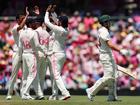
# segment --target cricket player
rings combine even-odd
[[[50,75],[52,88],[52,94],[53,95],[49,96],[48,100],[58,100],[59,99],[58,96],[58,90],[59,90],[56,84],[52,70],[50,70],[52,68],[49,69],[50,71]],[[53,24],[58,24],[58,17],[55,11],[56,8],[56,4],[52,4],[52,6],[50,14],[51,14],[50,17],[53,21]],[[54,30],[50,31],[49,45],[49,48],[48,46],[49,50],[47,51],[49,54],[53,51],[52,47],[53,48],[54,37],[55,33],[52,31]]]
[[[45,47],[46,49],[43,50],[46,52],[48,51],[46,50],[48,46],[49,40],[50,35],[49,34],[47,31],[42,28],[43,19],[42,21],[41,17],[37,17],[35,20],[35,26],[36,30],[35,30],[38,36],[39,43],[40,45]],[[38,65],[38,69],[40,82],[41,88],[43,92],[44,83],[46,72],[48,66],[48,62],[47,61],[49,60],[46,59],[46,55],[40,51],[38,52],[39,54],[39,58],[37,59]]]
[[[47,68],[49,67],[50,74],[52,86],[52,94],[49,98],[49,100],[57,100],[58,98],[58,88],[54,80],[54,78],[51,68],[51,62],[49,62],[49,60],[48,56],[44,55],[43,53],[39,51],[39,53],[38,51],[40,57],[39,58],[38,60],[37,58],[38,66],[39,78],[42,91],[43,91],[44,82]],[[37,32],[40,45],[45,47],[47,49],[48,49],[49,45],[52,45],[50,44],[54,42],[53,41],[51,37],[54,35],[50,36],[50,35],[47,31],[43,29],[41,25],[42,25],[42,23],[41,18],[37,18],[35,23],[36,25],[36,32]],[[43,49],[46,51],[44,52],[50,53],[53,51],[51,50],[47,50]],[[53,34],[52,32],[51,34]],[[49,46],[51,47],[53,46]]]
[[[109,33],[110,21],[110,16],[106,15],[102,15],[100,19],[99,18],[101,26],[98,31],[99,47],[100,57],[99,57],[104,69],[104,76],[98,80],[96,82],[91,88],[86,89],[87,95],[89,99],[89,100],[93,101],[94,96],[98,93],[98,91],[102,89],[104,86],[108,85],[108,89],[109,93],[108,97],[108,101],[116,101],[118,100],[116,90],[116,75],[117,77],[116,73],[117,67],[112,54],[112,50],[111,49],[115,50],[122,53],[123,54],[125,52],[124,49],[123,49],[118,46],[113,44],[111,41]]]
[[[66,59],[65,50],[64,52],[65,46],[66,36],[68,33],[67,29],[68,25],[68,18],[65,16],[60,17],[58,21],[58,25],[55,25],[50,22],[49,17],[49,12],[51,11],[52,5],[49,5],[46,11],[45,18],[45,23],[53,32],[53,43],[51,48],[49,47],[50,50],[52,47],[52,52],[53,53],[49,54],[49,59],[51,63],[51,66],[54,77],[55,83],[56,81],[57,86],[61,92],[62,94],[62,98],[61,96],[60,100],[65,100],[69,98],[70,98],[70,94],[68,90],[66,88],[63,82],[61,75],[61,70]]]
[[[18,50],[19,52],[18,46],[19,42],[19,38],[20,34],[21,33],[23,28],[24,28],[26,20],[29,14],[28,10],[27,10],[28,8],[26,7],[26,16],[22,15],[17,15],[16,20],[17,20],[17,24],[13,27],[12,32],[12,33],[14,37],[15,43],[13,51],[14,51],[12,59],[13,59],[12,64],[12,73],[9,81],[8,92],[6,99],[9,100],[13,97],[11,96],[14,89],[14,85],[16,81],[17,76],[19,68],[21,67],[21,62],[22,60],[20,56],[19,58]]]
[[[25,30],[21,33],[19,41],[19,48],[20,50],[19,55],[22,56],[23,64],[23,82],[26,81],[27,81],[26,84],[22,84],[26,86],[22,86],[23,91],[22,95],[22,99],[28,100],[29,99],[33,99],[29,94],[29,90],[31,85],[32,85],[33,82],[35,82],[34,84],[34,88],[37,96],[38,98],[36,99],[44,99],[43,93],[42,93],[39,81],[37,67],[37,63],[36,58],[38,55],[38,51],[42,51],[43,53],[43,48],[40,47],[37,34],[33,29],[34,28],[34,24],[33,24],[34,22],[32,18],[30,19],[28,19],[27,24],[26,22],[28,29]]]
[[[34,11],[33,11],[37,17],[36,21],[35,25],[36,23],[35,27],[36,25],[36,31],[38,35],[40,45],[43,46],[45,46],[47,48],[48,47],[49,39],[50,34],[46,31],[48,30],[43,29],[42,25],[44,21],[43,22],[40,14],[40,11],[38,6],[35,6],[34,9]],[[50,65],[48,61],[47,62],[47,58],[46,55],[45,55],[39,51],[40,58],[36,60],[38,61],[37,65],[38,64],[39,75],[40,83],[42,91],[43,91],[44,84],[46,73],[47,68],[49,67],[49,71],[51,71],[49,65]],[[52,82],[52,77],[51,80]],[[46,50],[45,52],[47,52]]]
[[[37,65],[38,64],[39,75],[40,83],[42,91],[43,91],[44,82],[47,68],[49,67],[51,81],[52,87],[52,94],[49,98],[49,100],[54,100],[58,99],[58,89],[56,83],[55,84],[54,79],[52,71],[50,65],[51,65],[50,62],[48,62],[47,58],[49,57],[44,58],[46,57],[40,52],[39,51],[40,59],[36,60],[38,61]],[[53,33],[51,30],[50,35],[52,35],[52,36],[49,36],[49,33],[42,29],[41,24],[42,26],[41,21],[42,23],[41,18],[40,19],[38,18],[36,22],[36,29],[37,27],[36,31],[38,35],[39,39],[40,45],[45,46],[47,49],[48,45],[48,42],[51,43],[53,42],[52,39]],[[55,13],[56,5],[54,4],[51,10],[51,18],[54,22],[54,24],[58,23],[57,14]],[[38,15],[40,14],[39,9],[36,9],[36,13],[34,10],[34,12],[38,17],[41,17]],[[48,51],[44,51],[47,52],[49,52],[47,53],[51,52],[50,50]]]

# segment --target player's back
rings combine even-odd
[[[34,31],[36,31],[38,35],[39,41],[40,44],[43,45],[47,46],[49,41],[49,36],[50,36],[48,32],[41,27],[39,27]]]
[[[34,35],[35,32],[30,28],[25,29],[27,30],[22,31],[21,35],[20,36],[20,40],[23,46],[23,52],[33,52],[30,41],[31,41],[31,39]]]

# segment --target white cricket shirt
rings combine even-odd
[[[13,47],[14,52],[15,51],[18,51],[18,48],[19,44],[18,46],[19,42],[19,36],[22,31],[22,29],[19,31],[17,31],[17,28],[20,26],[17,24],[12,28],[12,32],[14,39],[15,43]]]
[[[52,34],[53,46],[52,48],[53,52],[64,52],[66,39],[67,37],[68,32],[67,29],[63,28],[62,26],[58,26],[51,23],[49,19],[49,14],[50,13],[46,12],[45,17],[45,24],[52,30]]]
[[[100,54],[101,53],[112,53],[111,48],[107,45],[107,41],[110,40],[110,36],[107,28],[103,27],[101,27],[98,31],[99,47]]]

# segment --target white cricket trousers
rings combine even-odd
[[[9,81],[8,88],[8,94],[6,95],[11,95],[11,93],[14,89],[14,84],[15,84],[18,72],[21,66],[22,61],[21,56],[20,58],[18,52],[14,52],[12,58],[12,73]]]
[[[44,83],[47,69],[48,65],[48,62],[46,58],[42,52],[41,51],[38,58],[37,56],[37,62],[38,70],[40,85],[43,92],[44,87]]]
[[[51,81],[52,87],[52,95],[54,96],[58,96],[58,88],[56,83],[53,77],[52,77]]]
[[[23,77],[22,92],[23,90],[22,94],[23,93],[22,95],[26,94],[30,94],[28,93],[31,85],[33,84],[33,86],[35,90],[37,96],[43,96],[43,93],[42,93],[39,81],[38,73],[37,68],[37,63],[35,54],[31,53],[23,53],[22,57],[23,59]]]
[[[52,95],[54,96],[58,96],[58,90],[59,90],[57,86],[56,82],[54,78],[54,75],[51,69],[49,69],[50,73],[51,84],[52,88]],[[49,65],[50,65],[50,64],[49,63]],[[50,68],[51,68],[51,67],[50,66]]]
[[[46,72],[49,66],[49,68],[51,81],[52,87],[52,94],[54,95],[58,95],[58,88],[54,79],[54,78],[51,68],[51,63],[49,61],[48,57],[46,58],[42,52],[39,52],[39,57],[37,59],[38,68],[39,76],[40,85],[43,93],[44,88],[44,84],[46,73]]]
[[[55,81],[53,82],[54,84],[52,88],[54,88],[53,91],[55,92],[52,92],[57,94],[57,86],[60,91],[61,91],[62,95],[66,95],[70,93],[69,92],[66,88],[62,79],[61,75],[61,71],[63,66],[66,59],[66,57],[65,53],[53,53],[52,55],[48,56],[49,59],[51,63],[51,68],[53,75],[53,77]],[[55,84],[56,82],[56,86]]]
[[[112,54],[108,53],[101,53],[100,56],[100,60],[103,66],[104,72],[104,76],[98,80],[96,82],[90,89],[89,87],[89,92],[93,94],[91,95],[94,95],[95,96],[99,90],[103,88],[104,86],[108,85],[108,89],[109,93],[108,98],[110,100],[115,98],[115,99],[117,98],[116,81],[116,74],[117,76],[116,72],[117,68],[116,70],[116,65],[114,60],[112,56]]]

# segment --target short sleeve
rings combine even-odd
[[[105,41],[106,41],[110,40],[110,36],[108,31],[106,29],[102,29],[100,30],[99,31],[99,36]]]

